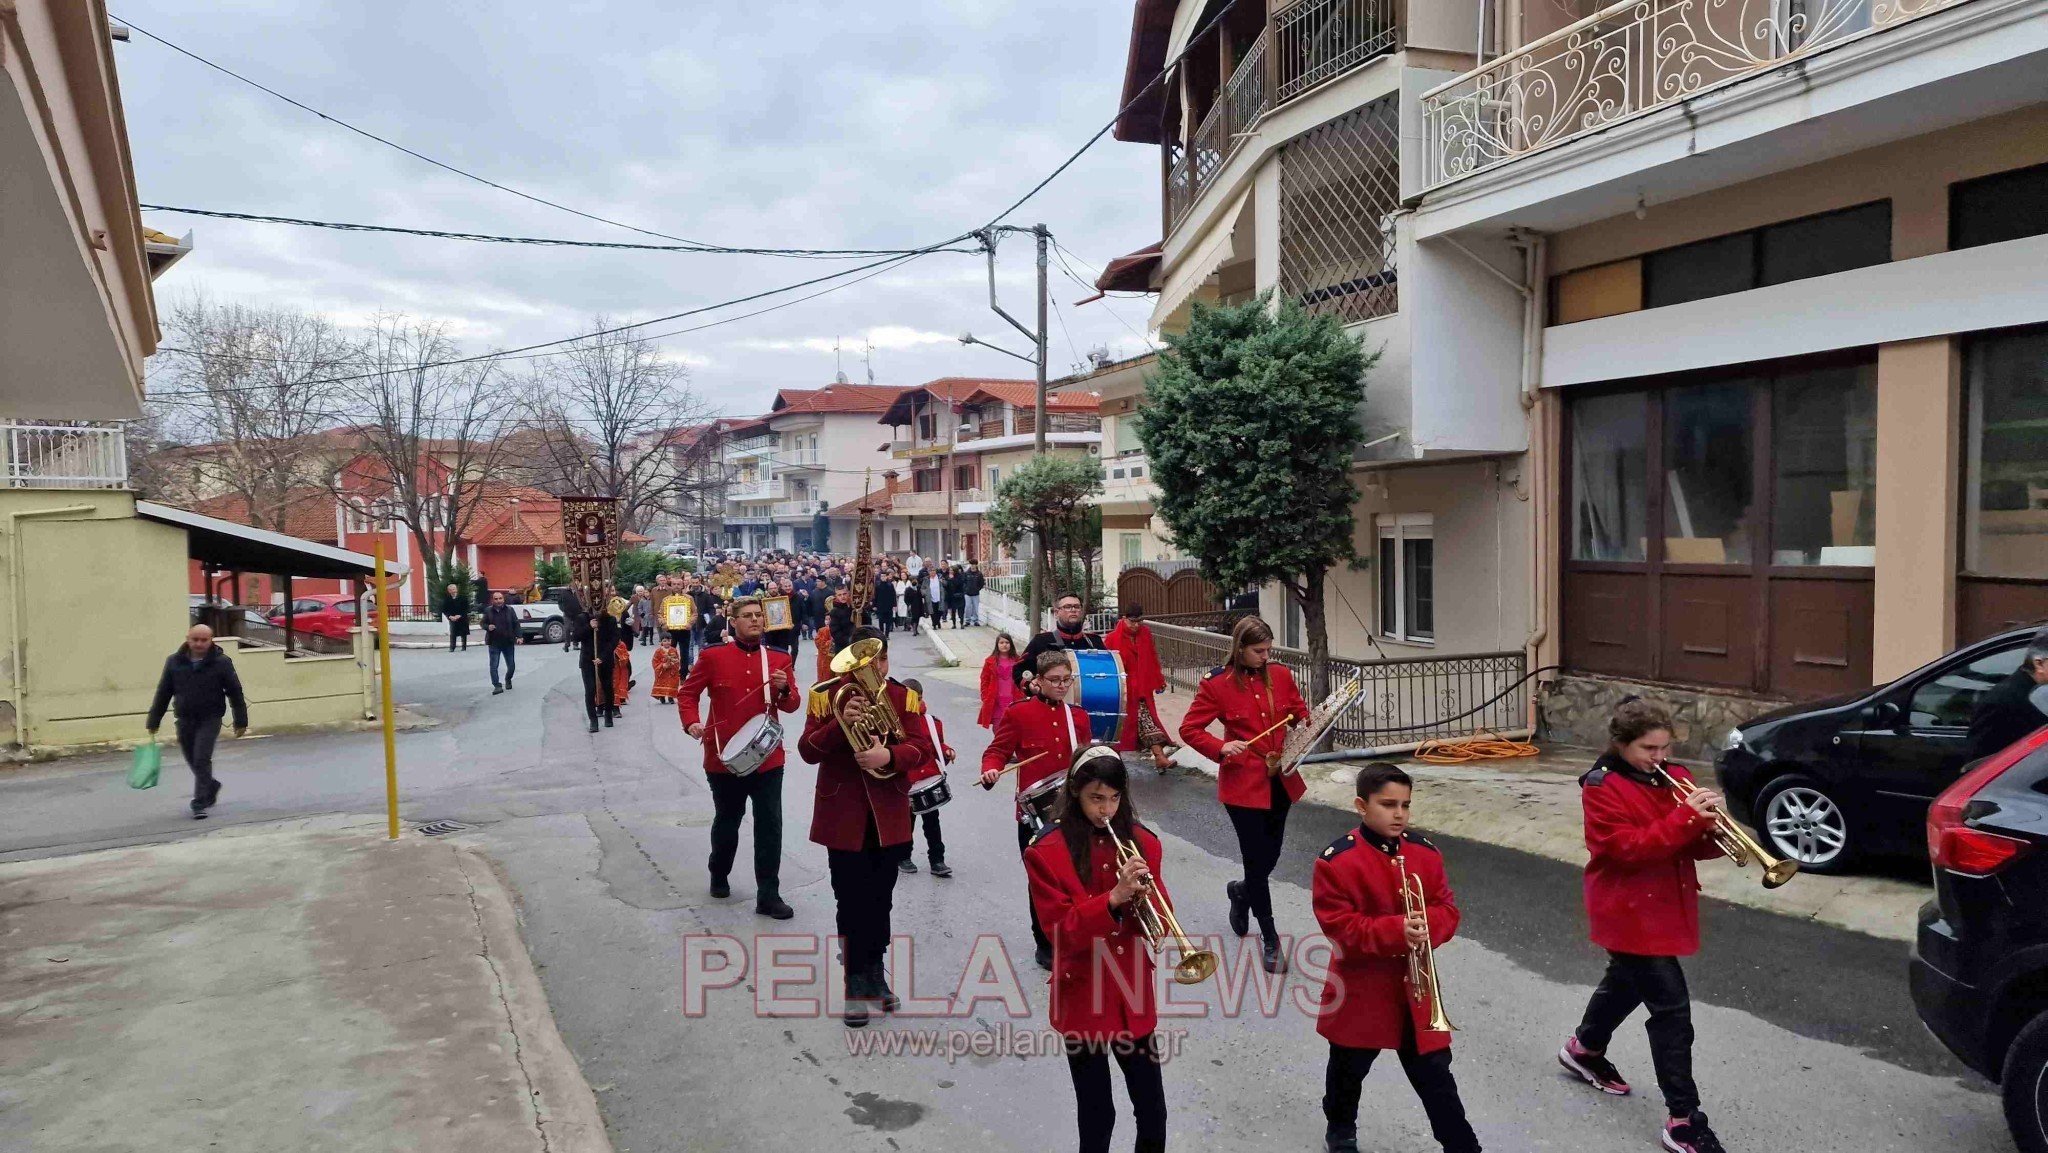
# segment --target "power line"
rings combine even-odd
[[[752,248],[690,244],[663,245],[589,241],[412,228],[384,225],[326,221],[301,218],[141,203],[139,209],[238,221],[279,224],[351,232],[384,233],[420,237],[505,244],[681,253],[786,256],[810,258],[846,258],[900,255],[920,250],[888,249],[830,249]],[[979,255],[979,248],[946,248],[937,250]]]
[[[1078,285],[1099,292],[1103,291],[1095,283],[1083,279],[1067,264],[1068,256],[1092,271],[1093,266],[1054,240],[1053,247],[1062,271]],[[1159,346],[1150,338],[1136,329],[1115,309],[1105,305],[1106,311],[1147,348],[1155,349]],[[1111,299],[1103,292],[1105,300]]]
[[[599,223],[686,245],[698,245],[702,243],[628,224],[584,211],[516,189],[426,155],[315,108],[200,55],[110,12],[109,17],[136,32],[206,67],[221,73],[341,128],[451,173],[523,199]]]

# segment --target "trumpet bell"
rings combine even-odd
[[[1774,889],[1785,884],[1798,874],[1800,867],[1799,862],[1789,859],[1781,859],[1773,862],[1763,870],[1762,884],[1765,889]]]
[[[1218,968],[1219,960],[1214,952],[1204,949],[1198,949],[1184,953],[1174,968],[1174,979],[1176,983],[1187,985],[1199,984],[1213,975]]]

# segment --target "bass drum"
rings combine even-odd
[[[1076,663],[1077,674],[1078,704],[1089,715],[1090,733],[1094,741],[1117,744],[1121,741],[1128,710],[1127,681],[1120,654],[1109,650],[1076,650],[1071,653]]]
[[[767,713],[748,719],[720,750],[719,759],[733,775],[746,776],[756,772],[782,743],[783,730]]]

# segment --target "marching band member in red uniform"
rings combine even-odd
[[[858,690],[847,692],[835,708],[834,696],[846,683],[836,677],[813,686],[808,698],[808,716],[798,747],[801,757],[818,767],[810,840],[826,848],[845,965],[845,1024],[853,1028],[867,1025],[871,1005],[892,1013],[899,1003],[889,986],[884,966],[898,865],[910,854],[912,829],[908,792],[912,777],[938,757],[925,732],[919,695],[898,682],[884,680],[888,699],[903,728],[904,738],[857,750],[849,741],[841,721],[855,721],[869,710],[869,700]],[[884,643],[875,668],[884,679],[889,673],[885,634],[869,627],[852,631],[846,644],[872,638]]]
[[[778,746],[754,773],[733,775],[719,758],[719,750],[752,719],[770,711],[793,712],[800,702],[790,654],[762,646],[767,612],[759,599],[736,600],[732,609],[733,643],[706,648],[681,685],[677,708],[686,733],[705,744],[705,769],[713,797],[715,814],[711,832],[710,891],[717,899],[730,896],[728,875],[737,854],[739,827],[751,802],[754,819],[754,867],[757,886],[756,912],[777,919],[790,919],[794,911],[779,897],[784,749]],[[699,714],[699,696],[709,693],[708,720]]]
[[[911,784],[915,786],[924,780],[943,776],[946,766],[958,759],[955,751],[945,740],[942,721],[934,715],[927,701],[924,708],[923,722],[927,727],[926,735],[939,754],[939,759],[923,767],[912,779]],[[945,850],[939,809],[933,808],[921,814],[920,820],[927,844],[928,863],[933,877],[950,878],[954,872],[945,859]],[[906,856],[898,868],[904,874],[914,874],[919,870],[910,856]],[[905,681],[905,686],[922,700],[924,690],[919,680],[912,678]]]
[[[1660,1141],[1672,1153],[1724,1153],[1702,1110],[1692,1070],[1693,1029],[1688,988],[1678,958],[1699,951],[1698,884],[1694,861],[1722,855],[1713,836],[1721,795],[1704,787],[1683,798],[1658,772],[1691,783],[1689,772],[1664,760],[1671,741],[1671,718],[1662,708],[1632,697],[1619,706],[1609,723],[1610,747],[1581,779],[1588,861],[1583,885],[1592,941],[1609,952],[1608,968],[1585,1009],[1582,1021],[1559,1054],[1560,1064],[1606,1094],[1627,1095],[1631,1088],[1604,1054],[1614,1031],[1639,1005],[1648,1007],[1647,1029],[1654,1070],[1669,1114]]]
[[[1102,743],[1082,749],[1061,790],[1054,823],[1043,828],[1025,852],[1025,864],[1037,918],[1050,929],[1056,941],[1048,1023],[1064,1037],[1076,1099],[1081,1153],[1108,1151],[1116,1117],[1108,1065],[1111,1055],[1122,1070],[1136,1123],[1138,1153],[1165,1150],[1166,1112],[1153,992],[1153,949],[1141,930],[1138,907],[1155,888],[1162,901],[1168,897],[1158,877],[1162,850],[1154,833],[1139,824],[1129,797],[1127,771],[1114,747]],[[1121,863],[1107,827],[1139,851],[1140,858]]]
[[[1407,982],[1410,951],[1424,942],[1437,948],[1452,938],[1461,919],[1437,849],[1408,828],[1413,780],[1395,765],[1374,762],[1360,769],[1354,803],[1361,827],[1333,842],[1320,854],[1313,871],[1313,905],[1318,924],[1336,949],[1322,996],[1317,1030],[1330,1044],[1323,1101],[1327,1153],[1357,1153],[1357,1113],[1362,1082],[1381,1050],[1394,1050],[1429,1119],[1435,1140],[1450,1153],[1476,1153],[1481,1147],[1467,1120],[1451,1069],[1450,1033],[1429,1029],[1430,1013]],[[1407,917],[1401,869],[1421,881],[1426,916]]]
[[[1262,940],[1262,965],[1268,973],[1284,972],[1286,961],[1273,920],[1268,878],[1279,861],[1288,813],[1307,788],[1297,773],[1280,773],[1275,763],[1288,726],[1276,723],[1305,721],[1310,713],[1288,668],[1270,660],[1274,633],[1259,617],[1247,616],[1234,627],[1228,660],[1204,679],[1179,728],[1183,742],[1219,765],[1218,794],[1230,817],[1240,845],[1245,878],[1227,884],[1230,929],[1240,937],[1249,933],[1249,914],[1257,918]],[[1207,730],[1219,718],[1225,734],[1220,740]]]
[[[981,784],[991,790],[1007,766],[1016,763],[1018,800],[1016,806],[1020,852],[1028,846],[1036,827],[1021,798],[1024,791],[1046,779],[1066,772],[1076,750],[1087,744],[1090,733],[1087,713],[1064,700],[1075,674],[1072,658],[1063,649],[1040,652],[1034,677],[1027,683],[1028,697],[1007,709],[982,757]],[[1044,969],[1052,968],[1052,949],[1033,902],[1030,906],[1037,964]]]
[[[1171,767],[1171,741],[1161,723],[1154,698],[1167,687],[1151,629],[1145,624],[1143,607],[1134,603],[1124,606],[1119,621],[1103,638],[1104,647],[1119,654],[1125,675],[1128,704],[1118,748],[1126,752],[1142,749],[1152,757],[1156,769],[1163,773]]]

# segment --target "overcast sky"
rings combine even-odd
[[[695,241],[754,247],[918,247],[980,224],[1042,177],[1115,113],[1129,38],[1131,0],[710,3],[597,0],[548,4],[324,3],[115,0],[113,15],[368,131],[473,173],[586,212]],[[173,235],[195,234],[196,251],[156,285],[164,304],[197,289],[214,298],[296,306],[357,324],[381,309],[446,319],[470,352],[572,336],[600,314],[619,322],[651,318],[824,274],[843,265],[806,260],[534,248],[317,230],[144,212],[145,223]],[[522,200],[365,140],[138,36],[115,49],[142,202],[428,229],[662,243]],[[964,329],[1026,351],[1024,340],[988,311],[982,258],[940,253],[794,307],[661,341],[666,354],[690,364],[697,389],[734,416],[764,411],[776,389],[829,383],[839,338],[848,377],[863,382],[862,341],[871,339],[876,383],[910,385],[944,375],[1029,376],[1029,365],[955,341]],[[1094,267],[1159,238],[1157,151],[1107,138],[1010,221],[1047,224],[1062,244]],[[1054,265],[1050,360],[1056,376],[1102,345],[1121,357],[1141,350],[1149,301],[1121,298],[1073,307],[1089,293]],[[1000,290],[1014,313],[1030,320],[1030,237],[1011,237],[1001,249]],[[759,308],[769,301],[653,328],[655,333]]]

